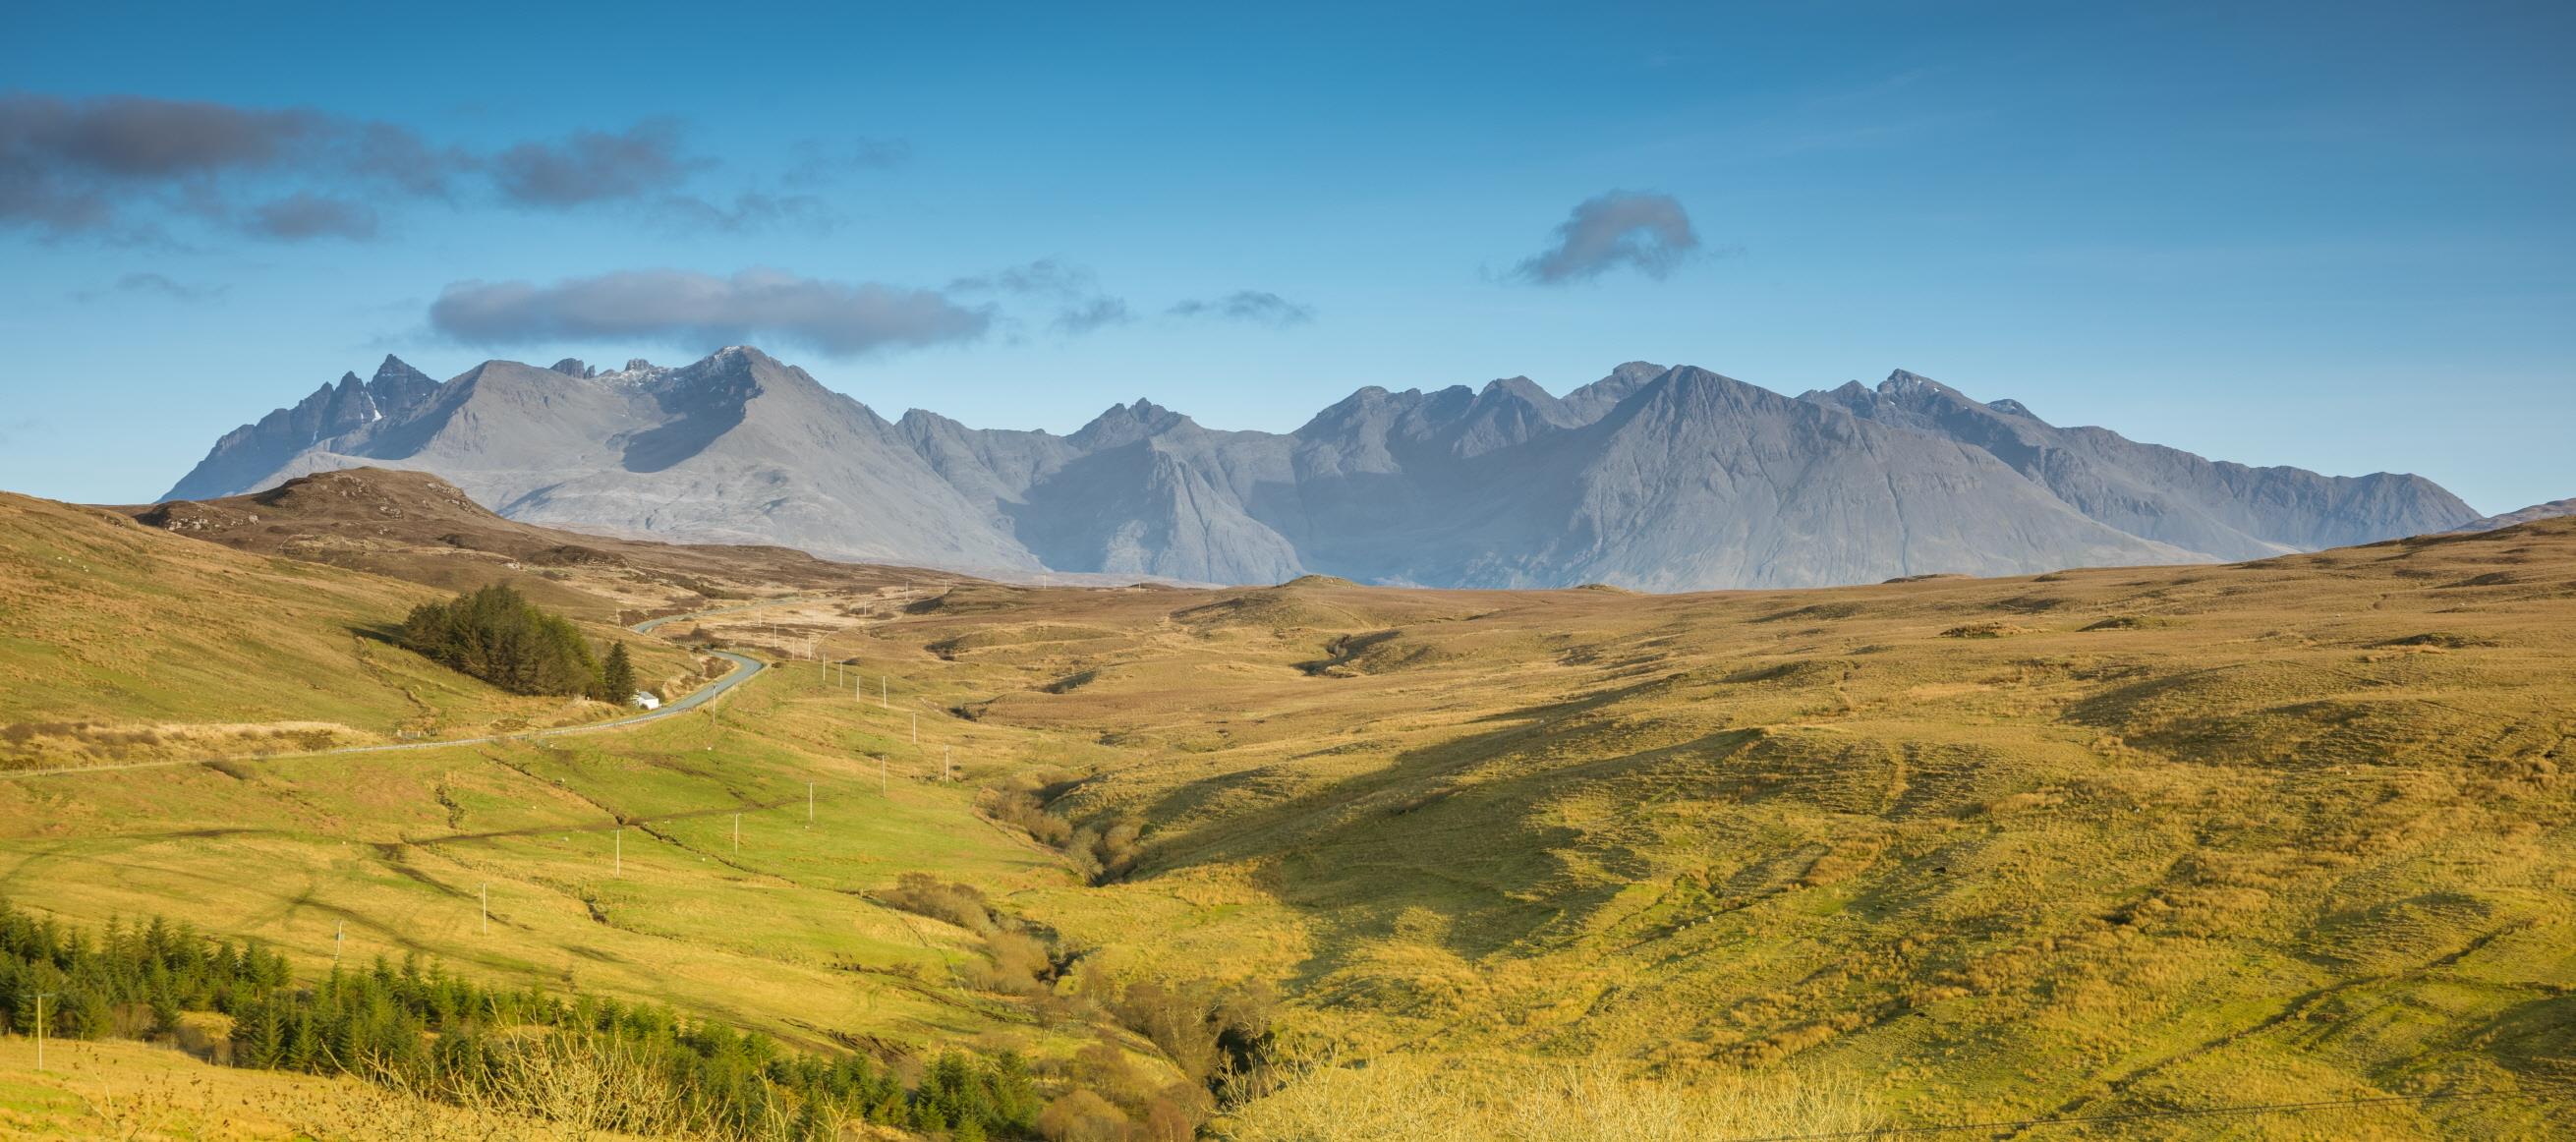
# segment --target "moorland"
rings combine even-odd
[[[2084,1138],[2539,1138],[2565,1126],[2565,1101],[2486,1094],[2576,1082],[2576,682],[2576,520],[2230,564],[1701,594],[1395,589],[1310,577],[1261,588],[1019,586],[758,549],[691,548],[575,535],[501,521],[421,476],[358,471],[240,499],[125,512],[0,497],[0,891],[15,908],[94,932],[155,917],[279,952],[301,978],[405,956],[486,985],[658,1005],[817,1057],[864,1056],[915,1082],[942,1053],[1025,1060],[1064,1137],[1737,1137],[2298,1102],[2345,1102],[2272,1115],[2096,1121]],[[718,648],[768,666],[697,710],[609,730],[547,735],[618,716],[597,701],[509,695],[436,665],[387,637],[411,606],[501,582],[631,648],[643,678],[679,696],[725,671]],[[18,1073],[0,1099],[12,1128],[286,1137],[311,1125],[243,1120],[184,1093],[323,1107],[387,1097],[363,1083],[206,1067],[174,1036],[64,1046],[92,1078]],[[525,1105],[419,1111],[487,1114],[534,1133]]]

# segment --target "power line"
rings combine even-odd
[[[2547,1083],[2506,1090],[2449,1092],[2415,1095],[2396,1095],[2349,1099],[2127,1112],[2109,1114],[1812,1133],[1772,1135],[1734,1139],[1728,1142],[1828,1142],[1832,1140],[1880,1139],[1961,1132],[2018,1130],[2050,1126],[2180,1118],[2296,1112],[2362,1106],[2526,1097],[2543,1098],[2564,1097],[2576,1092],[2576,1083]]]

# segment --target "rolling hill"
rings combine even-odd
[[[393,645],[390,634],[411,607],[446,594],[415,583],[227,549],[144,526],[113,512],[0,493],[0,768],[305,751],[599,720],[609,709],[593,702],[508,696]],[[695,685],[698,672],[690,657],[660,642],[634,641],[643,676],[678,693]],[[597,639],[619,638],[613,628],[593,627]]]
[[[604,620],[708,609],[731,601],[802,592],[865,593],[945,586],[958,581],[954,575],[897,566],[829,562],[789,548],[752,545],[685,545],[569,533],[506,519],[477,504],[458,488],[428,473],[357,467],[302,476],[253,495],[114,509],[148,526],[242,550],[355,569],[455,590],[501,583],[561,610]]]
[[[701,621],[709,639],[825,654],[764,673],[708,711],[627,731],[377,758],[85,776],[77,786],[0,783],[0,878],[18,904],[85,924],[157,912],[272,944],[319,972],[343,924],[359,953],[421,951],[481,980],[662,1001],[811,1050],[918,1059],[945,1048],[1025,1053],[1054,1092],[1099,1085],[1113,1056],[1147,1089],[1193,1074],[1191,1056],[1123,1021],[1139,986],[1266,985],[1281,994],[1269,1089],[1235,1090],[1210,1128],[1239,1139],[1495,1136],[1505,1122],[1716,1121],[1736,1135],[2345,1100],[2352,1104],[2225,1120],[2233,1138],[2546,1137],[2558,1104],[2524,1098],[2409,1099],[2575,1081],[2576,795],[2565,761],[2576,723],[2576,520],[2225,564],[1718,594],[1398,589],[1315,576],[1255,589],[1041,587],[962,580],[779,592]],[[347,583],[383,580],[205,545],[81,509],[29,502],[14,544],[35,559],[84,534]],[[351,550],[375,525],[366,511],[302,516],[297,551]],[[991,913],[929,915],[904,902],[907,872],[977,890]],[[2087,1137],[2170,1138],[2190,1122],[2147,1119],[2089,1126]],[[279,590],[230,607],[248,625],[313,593]],[[978,931],[998,913],[1039,949]],[[11,669],[49,652],[0,642]],[[100,604],[56,593],[65,615]]]

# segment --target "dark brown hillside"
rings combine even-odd
[[[820,592],[864,594],[907,587],[938,589],[964,580],[954,574],[888,566],[831,562],[785,547],[676,544],[576,533],[511,521],[485,509],[452,484],[429,473],[360,467],[301,477],[264,492],[199,501],[182,500],[113,509],[153,527],[243,550],[347,567],[456,590],[505,581],[543,604],[599,617],[703,608],[718,600]]]

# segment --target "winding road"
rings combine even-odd
[[[0,772],[0,780],[203,765],[220,762],[245,763],[311,759],[373,753],[447,748],[580,734],[627,727],[679,715],[698,708],[767,668],[757,659],[727,651],[710,650],[712,654],[734,663],[734,669],[715,681],[657,709],[600,722],[479,737],[358,746],[300,753],[115,763]],[[810,601],[798,598],[773,600],[722,609],[666,616],[634,624],[626,628],[641,635],[673,621],[703,618]]]

